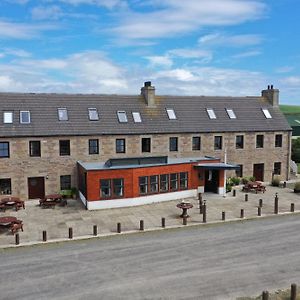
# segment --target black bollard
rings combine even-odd
[[[261,207],[262,209],[263,205],[263,199],[259,199],[259,207]]]
[[[286,181],[284,181],[283,186],[283,188],[286,188],[286,184],[287,185]]]
[[[244,209],[241,209],[240,214],[240,218],[244,218]]]
[[[70,226],[69,231],[69,239],[72,239],[73,237],[73,230]]]
[[[290,211],[293,212],[295,211],[295,207],[294,203],[291,203]]]
[[[198,200],[202,200],[202,193],[198,193]]]
[[[222,211],[222,221],[225,221],[225,211]]]
[[[162,228],[165,228],[166,227],[165,218],[162,218],[161,220],[161,224]]]
[[[117,232],[120,233],[121,233],[121,223],[117,223]]]
[[[258,207],[258,216],[261,216],[261,207]]]
[[[278,194],[276,193],[274,201],[274,214],[278,214],[279,209],[278,208],[278,202],[279,198],[278,200]]]
[[[262,300],[269,300],[269,292],[267,291],[263,291],[262,294]]]
[[[297,294],[297,285],[295,284],[291,284],[291,294],[290,299],[292,300],[296,300]]]
[[[206,210],[206,204],[205,199],[202,207],[203,211],[203,223],[206,223],[207,222],[206,213],[207,213]]]
[[[17,232],[15,235],[15,244],[18,245],[19,245],[20,242],[19,235]]]
[[[142,220],[140,220],[140,231],[144,231],[144,221]]]
[[[200,200],[199,198],[199,214],[202,214],[203,212],[203,203],[202,196]]]
[[[236,197],[236,191],[237,190],[233,189],[233,197]]]
[[[249,201],[248,200],[248,194],[245,194],[245,202]]]
[[[93,235],[96,236],[97,236],[98,232],[98,230],[97,225],[94,225],[93,228]]]
[[[46,242],[47,240],[47,233],[48,232],[44,231],[42,233],[43,238],[43,242]]]
[[[182,221],[183,219],[183,225],[187,225],[187,217],[183,217]]]

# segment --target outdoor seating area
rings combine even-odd
[[[0,210],[5,212],[6,209],[11,208],[15,208],[16,212],[17,211],[22,208],[25,209],[25,202],[19,198],[17,197],[9,196],[11,197],[6,197],[1,199],[0,202]]]
[[[56,205],[62,206],[66,206],[67,204],[67,199],[62,196],[64,195],[58,194],[49,194],[51,195],[47,195],[43,198],[39,200],[39,205],[43,208],[55,208]]]
[[[2,228],[10,230],[12,234],[13,234],[17,233],[20,228],[23,232],[23,221],[16,218],[17,217],[10,216],[6,216],[4,217],[0,217],[0,228]]]
[[[263,183],[259,181],[255,181],[253,182],[249,182],[244,185],[242,191],[245,192],[255,192],[257,194],[258,192],[262,192],[265,193],[266,189],[266,187],[262,184]]]

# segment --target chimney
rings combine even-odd
[[[155,87],[153,86],[151,86],[151,81],[148,81],[144,83],[144,87],[141,88],[141,96],[142,94],[144,98],[148,107],[155,107]]]
[[[268,85],[268,88],[266,90],[262,90],[262,97],[263,97],[268,100],[269,103],[273,106],[278,107],[279,103],[279,90],[273,88],[273,85]]]

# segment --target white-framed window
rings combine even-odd
[[[125,111],[117,111],[117,113],[118,119],[120,123],[126,123],[128,122],[127,115]]]
[[[8,124],[13,123],[13,112],[9,111],[5,111],[4,113],[3,111],[3,123],[7,123]]]
[[[177,119],[174,109],[167,108],[166,110],[168,115],[168,118],[171,120],[176,120]]]
[[[99,120],[99,115],[97,109],[98,108],[88,108],[89,117],[90,118],[88,119],[92,121]]]
[[[262,111],[267,119],[271,119],[272,117],[268,109],[264,108],[263,107]]]
[[[230,119],[236,119],[236,116],[233,110],[234,109],[226,109],[228,115]]]
[[[59,121],[68,121],[68,115],[67,108],[58,108],[58,117]]]
[[[135,123],[141,123],[142,121],[141,116],[139,112],[132,112],[133,119]]]
[[[30,119],[30,111],[20,111],[20,123],[23,124],[29,124],[31,120]]]
[[[210,119],[216,119],[217,118],[215,113],[213,109],[209,108],[206,109],[208,115]]]

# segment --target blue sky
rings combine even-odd
[[[76,93],[99,93],[138,94],[144,81],[151,80],[158,94],[204,95],[260,95],[262,89],[271,84],[280,89],[280,102],[287,104],[300,104],[300,0],[135,0],[0,0],[0,91]]]

